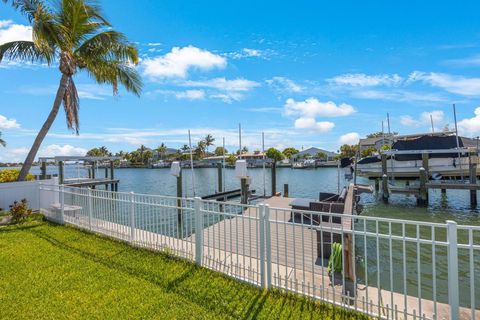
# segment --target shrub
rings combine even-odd
[[[336,242],[332,244],[332,252],[329,258],[327,266],[327,271],[329,274],[334,273],[341,273],[342,271],[342,256],[343,254],[342,249],[342,245],[339,243],[337,243]]]
[[[18,169],[7,169],[5,170],[0,170],[0,183],[11,182],[17,181],[18,176],[20,172],[20,170]],[[35,179],[33,175],[29,173],[28,175],[27,173],[26,181],[31,181]]]
[[[13,205],[10,206],[10,213],[14,222],[19,222],[32,214],[32,210],[28,207],[28,202],[25,198],[20,201],[21,202],[15,201]]]

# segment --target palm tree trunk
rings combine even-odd
[[[69,77],[63,73],[57,92],[52,109],[49,114],[47,119],[44,123],[37,136],[23,164],[19,175],[17,181],[24,181],[35,159],[37,153],[44,139],[52,125],[57,115],[63,99],[69,81]]]

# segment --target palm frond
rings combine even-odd
[[[118,93],[118,85],[120,84],[124,86],[126,90],[133,93],[139,97],[143,83],[137,71],[134,67],[115,61],[96,59],[91,60],[87,59],[83,61],[85,69],[91,77],[95,79],[99,83],[112,85],[114,94]]]
[[[35,19],[35,15],[36,13],[43,4],[42,1],[38,0],[1,0],[5,3],[10,3],[13,8],[17,10],[26,17],[29,21],[31,24]]]
[[[40,49],[36,46],[34,42],[30,41],[13,41],[15,42],[10,42],[0,45],[0,62],[4,59],[25,61],[36,62],[46,62],[50,64],[54,58],[53,52],[46,52]]]
[[[79,99],[77,90],[74,82],[72,77],[70,77],[65,93],[63,100],[63,102],[66,118],[68,128],[74,130],[77,135],[79,134]]]
[[[0,131],[0,145],[4,147],[6,147],[7,144],[5,140],[2,139],[2,134]]]
[[[123,34],[112,30],[108,30],[97,34],[84,42],[75,52],[75,53],[80,60],[85,56],[89,57],[96,56],[106,60],[119,60],[130,63],[137,64],[138,62],[138,52],[135,46],[129,43]]]

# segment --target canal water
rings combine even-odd
[[[392,241],[392,261],[390,265],[390,243],[385,239],[378,241],[373,237],[365,237],[358,235],[355,240],[358,259],[356,265],[359,282],[378,287],[378,280],[382,289],[390,291],[390,274],[393,274],[393,291],[418,296],[418,279],[422,284],[422,298],[433,299],[433,269],[432,252],[436,253],[435,272],[437,299],[442,302],[447,303],[447,248],[439,246],[435,248],[427,244],[407,243],[404,248],[402,241]],[[469,192],[462,190],[448,190],[446,195],[442,195],[440,190],[430,190],[429,207],[417,207],[415,196],[391,195],[389,205],[382,202],[379,194],[363,194],[360,201],[363,206],[362,215],[389,218],[444,223],[448,220],[453,220],[460,224],[471,225],[480,225],[480,207],[470,207]],[[336,168],[322,168],[297,170],[289,168],[277,168],[277,191],[283,191],[283,185],[288,183],[290,197],[318,199],[319,192],[334,192],[353,181],[346,180],[343,171],[339,172]],[[120,180],[118,191],[176,196],[176,178],[171,175],[169,169],[144,169],[120,168],[115,170],[116,177]],[[194,169],[195,196],[203,196],[215,193],[217,188],[217,176],[218,172],[216,168]],[[468,250],[459,249],[460,295],[461,304],[466,307],[470,306],[470,259]],[[269,169],[247,169],[251,180],[251,189],[255,190],[257,195],[271,194],[271,174]],[[224,169],[225,190],[240,189],[240,183],[233,169]],[[194,193],[191,169],[183,169],[183,184],[184,196],[193,197]],[[70,165],[65,168],[66,178],[86,177],[87,173],[83,167]],[[480,253],[475,251],[473,255],[475,277],[474,286],[480,289]],[[424,238],[431,237],[431,228],[422,226],[419,230],[407,227],[405,235],[415,237],[417,232]],[[446,237],[444,230],[439,229],[434,237],[438,240],[445,241]],[[468,234],[459,232],[459,242],[468,243]],[[357,183],[372,184],[368,179],[359,177]],[[387,224],[380,225],[380,231],[388,234]],[[375,232],[375,224],[367,224],[368,231]],[[480,245],[480,234],[474,237],[474,244]],[[104,169],[98,168],[97,177],[104,176]],[[476,295],[476,305],[480,306],[480,291]],[[398,225],[393,227],[396,234],[402,235]],[[48,173],[56,173],[56,167],[48,167]],[[34,166],[32,173],[39,174],[39,168]],[[407,275],[407,281],[403,280],[404,269]],[[362,230],[363,225],[356,225],[356,229]],[[379,254],[377,259],[377,246]]]

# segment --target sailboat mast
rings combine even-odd
[[[434,130],[434,128],[433,118],[432,114],[430,114],[430,118],[431,124],[432,133],[436,132]]]

